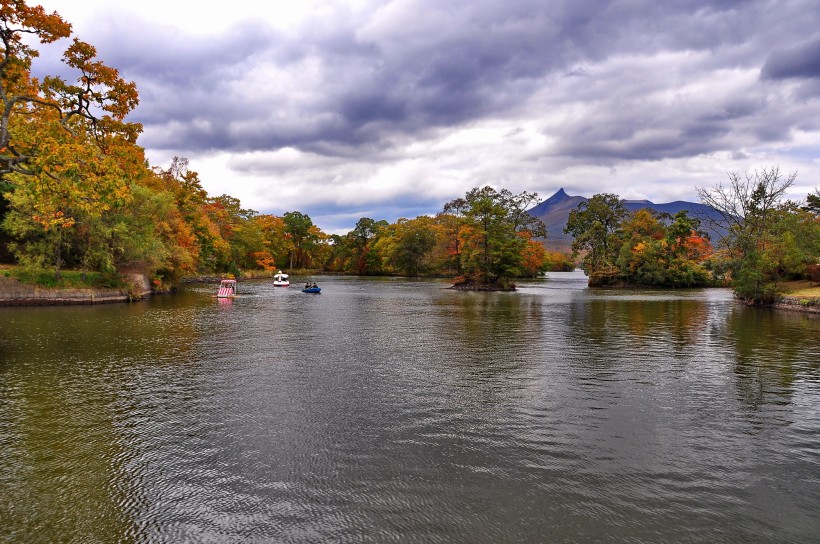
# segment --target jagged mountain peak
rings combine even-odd
[[[556,201],[563,200],[569,197],[565,191],[563,187],[561,187],[558,191],[546,200],[550,201]]]
[[[530,214],[537,216],[552,210],[574,208],[582,201],[586,200],[586,198],[579,196],[571,196],[566,193],[563,187],[559,189],[559,190],[547,199],[539,204],[529,211]]]

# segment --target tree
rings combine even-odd
[[[10,209],[10,203],[6,195],[6,194],[11,192],[13,188],[10,183],[0,179],[0,225],[2,225],[3,221]],[[0,228],[0,262],[4,262],[11,259],[11,254],[8,248],[8,244],[12,241],[9,235],[4,230]]]
[[[459,240],[459,231],[463,222],[463,211],[455,203],[461,201],[466,209],[466,201],[463,199],[456,199],[445,205],[443,212],[439,213],[436,217],[438,228],[438,242],[441,247],[439,252],[441,255],[441,264],[442,268],[451,269],[455,271],[456,275],[461,275],[461,248]]]
[[[523,275],[530,276],[536,276],[546,271],[550,266],[549,256],[547,251],[543,244],[531,239],[527,239],[526,245],[522,252],[522,269]]]
[[[227,237],[233,232],[229,217],[231,208],[240,211],[238,201],[230,197],[210,198],[202,185],[197,172],[189,169],[189,162],[187,158],[174,157],[168,169],[154,168],[155,177],[159,184],[156,189],[170,192],[174,197],[179,211],[183,220],[187,225],[186,229],[193,233],[195,242],[195,261],[199,272],[211,273],[221,268],[225,269],[230,257],[231,249]]]
[[[329,246],[329,254],[325,262],[325,268],[330,271],[337,272],[344,272],[349,270],[354,257],[353,250],[351,245],[349,235],[332,234],[328,240]]]
[[[0,39],[3,43],[0,60],[0,176],[11,172],[26,175],[43,174],[58,180],[60,176],[59,163],[46,166],[36,160],[47,152],[39,145],[35,136],[58,126],[67,134],[80,140],[89,135],[103,151],[118,138],[125,138],[133,143],[141,129],[139,125],[124,122],[124,117],[139,103],[135,83],[123,80],[116,69],[107,66],[96,59],[96,49],[91,45],[75,39],[64,54],[63,63],[80,73],[76,84],[70,84],[58,76],[47,76],[41,83],[30,75],[31,61],[40,54],[21,37],[32,36],[41,44],[48,44],[71,35],[71,26],[56,13],[47,14],[41,6],[29,7],[24,0],[11,0],[0,5]],[[83,165],[90,169],[94,165]]]
[[[310,217],[306,214],[296,211],[285,213],[283,217],[285,224],[285,232],[289,237],[292,245],[292,249],[290,255],[290,268],[293,268],[295,258],[296,266],[301,267],[305,266],[305,257],[308,246],[315,238],[311,230],[313,223]]]
[[[249,257],[255,265],[267,270],[277,268],[284,268],[289,254],[289,244],[285,234],[285,223],[283,218],[268,214],[261,214],[252,216],[253,229],[258,232],[261,237],[261,247],[253,251]]]
[[[506,289],[511,279],[526,273],[524,262],[528,241],[534,237],[546,235],[546,228],[540,220],[526,213],[526,209],[537,203],[537,195],[524,192],[516,196],[507,190],[498,191],[488,186],[475,188],[468,192],[463,199],[455,199],[444,206],[445,212],[456,213],[460,216],[458,235],[458,252],[461,268],[466,277],[466,283],[478,286],[499,286]]]
[[[380,267],[380,260],[377,255],[373,255],[371,245],[375,240],[381,230],[389,224],[385,220],[376,221],[370,218],[362,217],[357,222],[354,229],[348,233],[348,241],[355,254],[355,264],[357,273],[361,275],[378,271]]]
[[[78,75],[76,83],[71,85],[60,77],[48,76],[41,82],[31,76],[31,62],[39,54],[30,41],[47,44],[70,36],[71,26],[55,13],[49,15],[40,7],[29,7],[21,0],[0,4],[0,120],[0,179],[12,189],[9,201],[16,213],[6,217],[5,225],[19,238],[15,246],[19,258],[54,265],[58,277],[70,238],[91,233],[90,225],[98,221],[105,212],[129,204],[131,183],[145,171],[143,152],[135,144],[141,125],[126,122],[125,117],[138,103],[137,86],[122,79],[116,70],[97,60],[95,47],[75,39],[64,53],[63,62]],[[103,248],[88,246],[87,250],[102,255]]]
[[[546,271],[561,271],[570,272],[575,269],[575,263],[571,255],[562,253],[557,251],[546,251],[544,267]]]
[[[710,276],[704,265],[704,260],[710,254],[708,240],[698,233],[699,220],[688,216],[687,211],[680,211],[674,217],[646,209],[640,209],[622,221],[619,231],[621,242],[620,250],[616,262],[618,280],[624,284],[675,287],[689,287],[709,284]]]
[[[814,214],[816,216],[820,216],[820,190],[815,190],[815,193],[807,195],[806,204],[801,208],[804,210]]]
[[[808,264],[815,263],[820,253],[820,225],[810,211],[801,210],[792,203],[783,201],[784,196],[796,179],[797,172],[784,176],[776,166],[741,176],[736,173],[729,173],[729,185],[697,189],[701,201],[715,209],[720,215],[723,227],[728,230],[728,235],[720,241],[728,256],[726,260],[736,296],[749,303],[762,304],[774,302],[782,293],[784,280],[801,273]]]
[[[420,216],[414,219],[401,218],[394,224],[381,228],[381,234],[374,248],[382,257],[386,264],[410,277],[418,276],[430,268],[428,258],[436,243],[436,233],[434,229],[434,219],[424,216]]]
[[[736,172],[728,172],[729,182],[728,187],[720,184],[712,188],[695,188],[702,203],[714,209],[720,216],[720,225],[730,232],[729,236],[737,242],[740,235],[764,235],[771,217],[796,179],[797,171],[784,178],[778,167],[772,167],[742,176]]]
[[[618,235],[618,230],[628,213],[621,199],[615,194],[596,194],[590,199],[580,203],[576,209],[571,211],[564,232],[573,235],[573,258],[577,257],[581,251],[586,252],[581,266],[589,277],[589,285],[603,285],[614,282],[618,274],[615,263],[621,244],[621,239]]]
[[[413,220],[407,221],[400,235],[394,258],[397,267],[405,272],[405,274],[412,277],[417,276],[428,268],[425,263],[426,257],[435,245],[436,240],[434,232],[431,227],[432,222],[429,217],[421,216]]]

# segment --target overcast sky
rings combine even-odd
[[[251,2],[51,0],[38,2],[73,24],[75,35],[97,47],[99,57],[138,85],[141,103],[130,119],[145,124],[140,141],[152,165],[167,167],[174,156],[186,157],[212,196],[225,193],[240,198],[244,207],[267,213],[302,210],[327,232],[347,232],[361,216],[390,220],[440,211],[443,203],[477,186],[533,191],[546,198],[562,187],[573,196],[612,192],[629,199],[696,200],[695,188],[725,182],[727,172],[774,166],[799,175],[792,196],[800,199],[820,185],[820,2],[816,0],[624,0],[620,1],[546,0],[300,0]],[[38,69],[51,69],[45,55]]]

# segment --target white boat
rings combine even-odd
[[[289,275],[280,271],[273,276],[274,280],[273,284],[277,287],[286,287],[290,285],[289,279]]]

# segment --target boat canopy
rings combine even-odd
[[[217,298],[227,298],[231,297],[236,296],[236,287],[237,281],[234,279],[222,279],[217,294]]]

